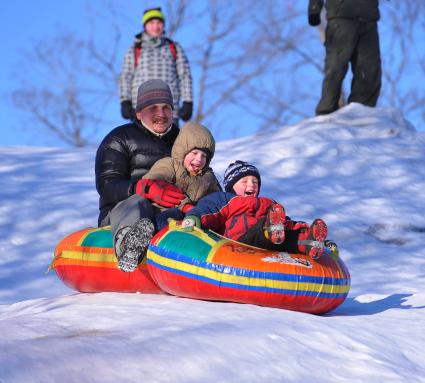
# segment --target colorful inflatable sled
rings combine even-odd
[[[55,250],[54,257],[51,266],[56,272],[59,278],[70,288],[80,292],[124,292],[163,293],[153,281],[150,276],[147,270],[146,262],[142,262],[133,273],[126,273],[119,270],[113,248],[112,237],[110,227],[104,227],[102,228],[90,228],[84,229],[69,235],[60,241]]]
[[[62,281],[71,288],[83,292],[96,292],[107,291],[157,293],[165,292],[178,296],[206,300],[228,301],[253,304],[318,314],[323,314],[336,308],[346,299],[350,286],[350,275],[342,260],[326,252],[319,260],[312,260],[304,255],[282,253],[251,247],[199,229],[186,233],[173,221],[152,239],[145,259],[134,273],[124,273],[118,269],[112,246],[112,236],[109,228],[83,229],[64,238],[57,246],[52,266]]]
[[[147,253],[147,262],[150,275],[162,290],[173,295],[191,298],[246,303],[318,314],[323,314],[336,308],[346,299],[350,286],[350,275],[342,260],[326,252],[319,260],[312,260],[303,255],[282,253],[251,247],[199,229],[188,233],[174,226],[160,232],[152,240]]]

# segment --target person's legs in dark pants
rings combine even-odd
[[[320,218],[315,219],[311,225],[307,225],[303,222],[298,221],[289,221],[285,228],[285,239],[282,243],[276,244],[266,238],[264,226],[265,222],[265,218],[261,219],[244,234],[237,241],[268,250],[298,254],[304,254],[309,256],[314,259],[318,258],[323,254],[324,248],[324,242],[327,236],[327,224]],[[292,222],[293,226],[288,224]]]
[[[265,222],[265,218],[262,218],[254,225],[243,235],[237,241],[250,245],[269,250],[280,251],[291,253],[299,253],[298,248],[298,242],[299,230],[289,230],[285,229],[285,238],[284,242],[279,244],[275,244],[265,237],[264,228]]]
[[[348,69],[348,65],[351,59],[357,44],[358,36],[358,22],[350,19],[333,19],[328,22],[326,30],[326,36],[325,45],[326,49],[325,68],[325,72],[322,87],[322,93],[321,98],[316,108],[316,114],[318,115],[331,113],[338,109],[338,102],[340,97],[343,81]]]
[[[352,61],[352,67],[353,77],[351,87],[351,93],[347,102],[357,102],[369,106],[376,106],[380,91],[381,85],[381,63],[379,41],[377,23],[373,21],[360,23],[359,32],[359,42]]]

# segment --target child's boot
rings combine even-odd
[[[299,235],[298,242],[298,248],[300,252],[309,256],[313,259],[317,259],[321,257],[323,253],[324,249],[324,242],[327,236],[327,232],[328,232],[326,223],[321,219],[319,218],[314,220],[310,227],[307,229],[302,229]]]
[[[265,237],[275,244],[279,244],[283,242],[285,238],[285,229],[286,213],[284,207],[278,203],[272,204],[267,213],[264,230]]]

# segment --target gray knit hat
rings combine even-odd
[[[173,100],[172,94],[170,88],[164,81],[157,79],[153,79],[142,83],[138,89],[137,103],[135,111],[138,112],[148,106],[156,104],[166,104],[170,105],[172,109],[174,109]]]
[[[233,192],[233,186],[243,177],[251,175],[256,177],[258,181],[258,191],[260,190],[261,184],[261,179],[260,174],[257,168],[253,165],[243,161],[237,160],[229,165],[227,169],[225,170],[223,184],[226,192]]]

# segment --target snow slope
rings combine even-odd
[[[320,316],[250,305],[192,300],[163,295],[121,294],[116,293],[80,294],[66,288],[53,272],[46,274],[56,243],[66,234],[97,223],[97,195],[94,185],[94,150],[63,150],[48,148],[0,147],[0,383],[43,382],[270,382],[425,382],[425,133],[418,133],[396,110],[370,108],[353,104],[331,115],[312,118],[295,125],[282,127],[271,134],[257,135],[219,143],[212,167],[220,176],[231,160],[242,159],[256,163],[262,174],[262,193],[282,202],[291,218],[309,221],[320,215],[328,222],[330,237],[339,243],[341,256],[352,274],[352,287],[346,302],[333,312]]]

